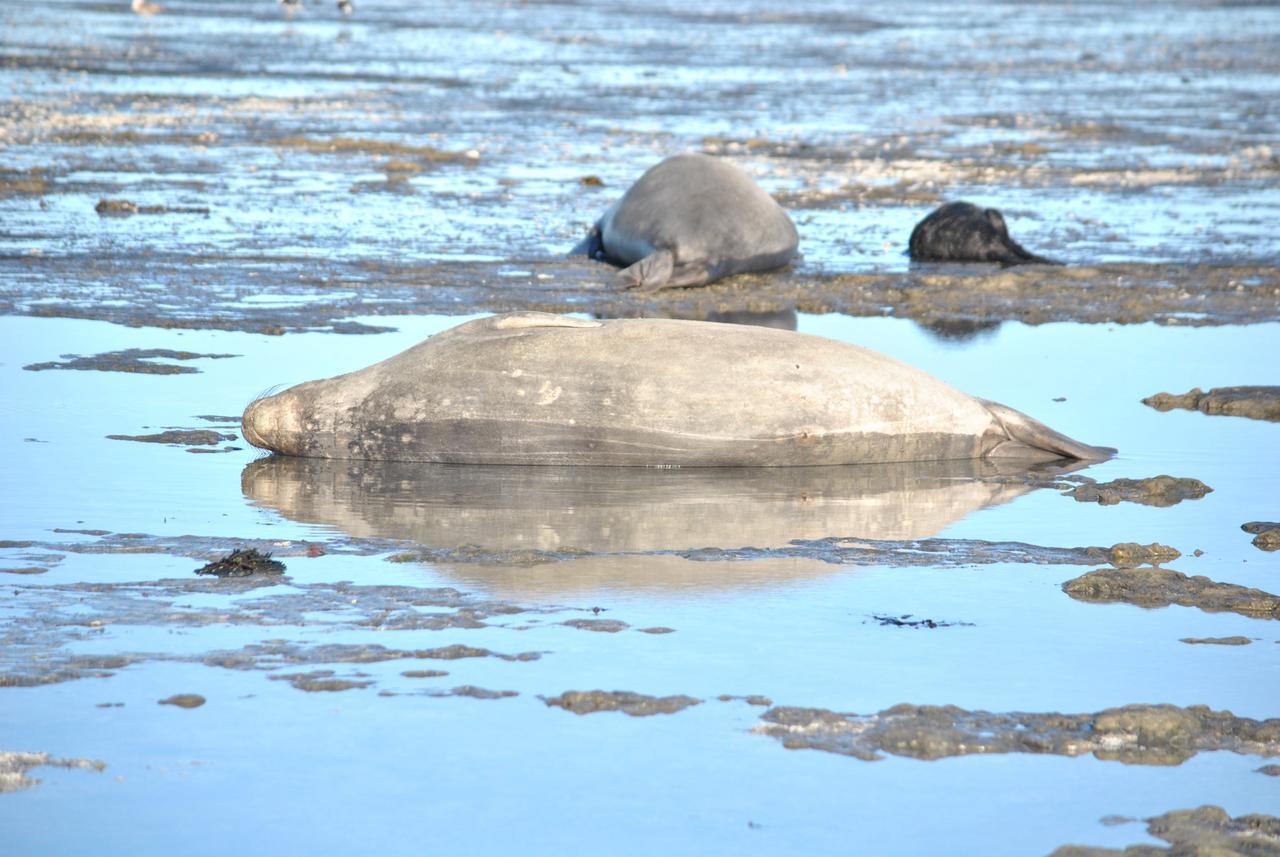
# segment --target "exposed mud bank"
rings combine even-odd
[[[882,753],[928,760],[971,754],[1028,753],[1073,756],[1091,754],[1097,758],[1131,764],[1178,765],[1200,752],[1225,750],[1237,753],[1270,756],[1280,755],[1280,719],[1257,721],[1200,706],[1134,705],[1101,711],[1095,714],[1021,713],[996,714],[983,711],[969,711],[953,706],[924,706],[902,705],[870,715],[842,714],[826,710],[779,706],[765,712],[756,731],[780,739],[788,749],[815,749],[867,760],[880,759]]]
[[[908,318],[925,325],[1018,321],[1033,325],[1060,322],[1181,325],[1249,324],[1280,320],[1280,267],[1129,265],[1001,271],[988,268],[880,273],[827,275],[799,270],[734,277],[707,287],[646,294],[612,289],[607,285],[612,268],[584,260],[522,259],[512,263],[441,263],[413,266],[381,261],[315,263],[302,258],[228,259],[221,270],[212,259],[156,256],[141,258],[0,258],[0,313],[103,320],[123,325],[183,329],[223,329],[274,334],[305,331],[370,332],[369,327],[349,322],[351,317],[493,311],[591,312],[606,317],[645,315],[696,319],[739,312],[763,313],[785,311]],[[253,265],[258,289],[279,296],[269,304],[247,302],[238,266]],[[63,285],[79,278],[104,284],[91,293]],[[162,293],[145,286],[163,283]]]

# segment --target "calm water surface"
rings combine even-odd
[[[103,761],[103,771],[36,767],[37,785],[0,795],[5,854],[332,853],[690,853],[1045,854],[1068,842],[1120,846],[1151,841],[1140,824],[1099,823],[1216,803],[1232,814],[1280,812],[1280,779],[1255,772],[1267,759],[1212,751],[1171,766],[1023,754],[876,761],[792,749],[754,730],[764,709],[724,695],[868,714],[905,702],[990,711],[1086,713],[1139,702],[1206,706],[1257,719],[1280,717],[1280,623],[1228,613],[1079,603],[1060,588],[1095,565],[954,559],[979,540],[1064,548],[1159,542],[1182,552],[1172,569],[1278,593],[1280,560],[1252,546],[1242,522],[1279,519],[1280,426],[1241,418],[1151,410],[1139,400],[1158,392],[1278,382],[1280,324],[1215,325],[1188,294],[1187,326],[996,323],[958,339],[901,319],[800,314],[797,329],[877,349],[1087,442],[1118,447],[1118,457],[1074,474],[1103,481],[1164,475],[1202,479],[1214,492],[1170,507],[1086,504],[977,465],[817,468],[818,472],[516,471],[268,461],[241,441],[234,418],[264,390],[361,368],[464,320],[508,307],[502,281],[594,276],[559,259],[631,180],[660,157],[695,148],[731,158],[789,206],[803,237],[798,274],[909,274],[903,251],[912,224],[944,198],[999,205],[1023,244],[1075,266],[1247,265],[1262,285],[1278,282],[1280,10],[1268,4],[1032,4],[662,3],[361,2],[350,20],[317,3],[288,20],[271,0],[169,0],[163,13],[141,20],[122,2],[0,3],[0,567],[0,579],[0,749]],[[702,703],[670,716],[573,715],[540,699],[590,688],[697,697]],[[195,352],[196,375],[26,370],[27,365],[132,348]],[[834,537],[867,540],[953,539],[936,559],[838,564],[789,544]],[[288,579],[252,589],[195,578],[194,568],[250,539],[285,560]],[[207,453],[106,437],[209,428],[238,436]],[[460,644],[514,657],[345,659],[335,645],[419,652]],[[210,211],[101,218],[98,199]],[[390,330],[364,337],[317,331],[377,290],[353,321]],[[436,316],[415,302],[471,278],[487,282]],[[1238,636],[1250,645],[1187,645],[1181,638]],[[207,699],[193,710],[156,703],[181,692]],[[875,617],[931,619],[940,627],[893,627]],[[357,685],[339,692],[294,687],[330,678]],[[606,299],[605,273],[573,305]],[[729,286],[724,300],[749,305],[748,287]],[[515,696],[444,695],[470,686]],[[622,622],[610,633],[563,623]],[[1280,317],[1260,290],[1260,319]],[[884,313],[910,316],[911,294]],[[66,680],[7,687],[29,675]]]

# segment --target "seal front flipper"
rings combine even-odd
[[[674,254],[669,250],[657,250],[619,272],[615,278],[615,284],[626,289],[637,288],[647,291],[653,291],[666,287],[674,269]]]
[[[577,256],[584,255],[592,259],[598,260],[604,258],[604,249],[601,234],[600,224],[596,223],[584,238],[569,251],[568,256]]]

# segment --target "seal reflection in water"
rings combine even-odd
[[[1035,263],[1046,264],[1060,264],[1031,253],[1011,238],[1002,215],[995,209],[981,209],[969,202],[952,202],[943,205],[931,213],[915,226],[909,240],[909,256],[916,261],[994,262],[1006,265]]]
[[[760,327],[662,319],[589,320],[539,313],[517,313],[472,321],[447,330],[402,353],[357,372],[300,385],[252,403],[242,416],[245,440],[272,451],[297,456],[481,464],[696,466],[821,465],[988,457],[1102,460],[1114,451],[1079,443],[1008,407],[969,396],[922,372],[873,351],[815,336]]]
[[[649,290],[702,285],[732,274],[774,269],[789,263],[798,251],[798,233],[785,211],[742,170],[724,161],[702,154],[684,154],[664,160],[647,171],[598,221],[587,238],[573,250],[624,268],[614,279],[619,286]]]
[[[703,549],[795,548],[795,541],[837,537],[878,540],[911,540],[931,537],[974,511],[1013,500],[1034,489],[1021,477],[1030,472],[1049,478],[1066,470],[1055,463],[1032,465],[976,459],[835,467],[646,469],[605,467],[470,466],[386,461],[349,461],[270,456],[247,464],[240,481],[246,499],[301,524],[335,529],[352,538],[395,540],[387,549],[405,550],[408,544],[430,551],[430,566],[467,585],[517,598],[533,590],[558,596],[613,587],[650,590],[726,588],[829,574],[841,567],[797,552],[791,558],[753,557],[751,561],[718,562]],[[558,553],[561,562],[531,562],[530,550]],[[689,550],[701,551],[695,560],[671,553]]]

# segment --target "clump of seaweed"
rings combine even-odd
[[[197,575],[212,575],[222,578],[248,577],[257,574],[282,574],[286,568],[282,562],[271,559],[271,553],[263,553],[254,548],[234,550],[229,554],[196,570]]]

